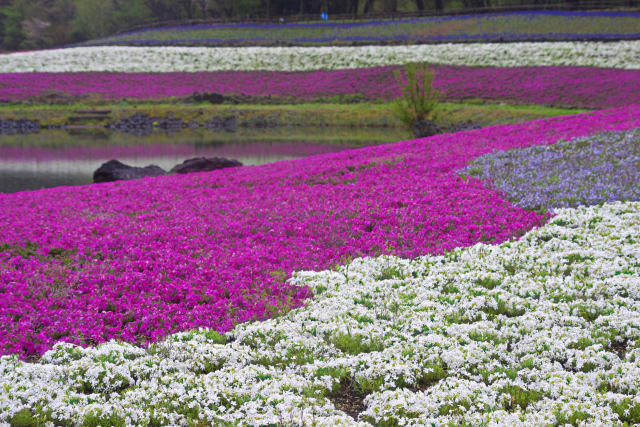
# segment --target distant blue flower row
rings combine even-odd
[[[616,201],[640,201],[640,128],[631,131],[603,133],[546,146],[537,146],[521,149],[491,153],[478,158],[466,168],[461,171],[463,175],[488,180],[498,189],[504,192],[508,199],[517,206],[525,208],[549,210],[554,208],[573,207],[580,205],[592,205]]]
[[[582,18],[606,17],[608,18],[631,17],[638,18],[640,14],[636,12],[619,12],[599,11],[595,12],[579,11],[527,11],[525,12],[511,12],[495,13],[480,15],[455,15],[431,17],[406,18],[390,20],[372,20],[352,22],[321,22],[299,23],[291,23],[285,24],[291,27],[299,27],[350,28],[366,26],[385,26],[391,24],[401,25],[407,23],[420,23],[429,24],[447,21],[458,21],[481,18],[488,19],[507,17],[521,17],[524,15],[532,17],[555,16],[555,17]],[[251,28],[274,29],[282,28],[283,24],[273,23],[264,24],[256,23],[234,23],[232,24],[205,24],[189,26],[169,26],[150,28],[128,33],[125,34],[134,34],[149,31],[176,30],[194,30],[220,28],[240,28],[244,29]]]
[[[500,33],[484,35],[481,39],[485,42],[498,41],[578,41],[601,40],[633,40],[640,39],[640,32],[631,34],[577,34],[555,33],[518,35]],[[395,37],[353,36],[341,38],[333,37],[307,38],[296,38],[288,41],[297,44],[315,44],[330,43],[338,41],[349,42],[464,42],[480,40],[478,35],[443,35],[430,37],[428,40],[412,39],[400,35]],[[163,40],[159,39],[129,40],[125,45],[136,46],[157,46],[174,45],[189,46],[194,45],[217,46],[223,44],[235,45],[239,44],[269,42],[273,40],[268,37],[256,37],[254,38],[217,39],[179,39]],[[113,40],[100,43],[91,43],[82,45],[123,45],[122,41]]]
[[[639,25],[640,12],[574,12],[530,11],[475,15],[469,15],[349,22],[325,22],[278,24],[215,24],[188,26],[178,26],[150,28],[86,42],[82,45],[206,45],[210,46],[291,44],[306,45],[400,42],[424,43],[428,42],[511,41],[544,40],[640,39]]]

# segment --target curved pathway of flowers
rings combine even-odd
[[[242,324],[222,335],[208,328],[178,333],[143,348],[116,341],[86,348],[59,342],[36,363],[26,363],[14,355],[0,357],[0,421],[12,424],[153,425],[235,424],[260,425],[547,425],[616,425],[640,423],[640,202],[625,201],[587,207],[557,209],[548,224],[528,232],[519,241],[504,241],[509,234],[487,235],[501,245],[475,244],[478,240],[457,232],[440,235],[445,244],[425,250],[445,254],[415,257],[426,248],[415,244],[396,251],[413,260],[392,257],[359,258],[331,270],[294,272],[287,286],[316,294],[305,306],[268,321]],[[547,144],[600,131],[618,131],[548,146],[548,152],[582,153],[574,148],[596,147],[594,152],[620,160],[606,172],[595,155],[588,166],[611,175],[602,182],[621,182],[637,173],[637,131],[619,132],[640,127],[637,106],[621,109],[493,128],[402,143],[291,162],[299,168],[321,161],[327,171],[340,172],[348,161],[371,156],[370,150],[380,150],[375,158],[393,160],[400,151],[405,155],[375,179],[376,183],[392,175],[407,187],[419,175],[402,171],[419,159],[429,159],[423,172],[439,185],[418,184],[433,195],[442,185],[451,193],[456,185],[428,174],[435,169],[458,174],[455,183],[464,183],[468,191],[484,183],[465,175],[465,160],[442,163],[436,153],[460,156],[463,149],[470,156],[497,150]],[[590,204],[640,196],[632,190],[617,193],[615,186],[584,181],[601,195]],[[563,161],[551,154],[549,168],[562,177],[571,165],[571,155]],[[395,190],[395,213],[415,196]],[[46,256],[47,252],[33,247],[34,254],[22,260],[21,269]],[[210,185],[215,174],[204,174],[190,180],[192,185]],[[307,179],[350,179],[345,172],[322,176],[305,174]],[[553,209],[554,198],[537,197],[537,208]],[[541,155],[539,148],[519,151],[528,159]],[[471,232],[474,216],[467,225],[464,215],[455,223]],[[401,216],[404,223],[425,208],[418,209]],[[146,212],[128,227],[150,218]],[[616,150],[596,149],[607,142]],[[296,175],[288,168],[289,182],[295,182]],[[510,193],[515,204],[524,197]],[[58,292],[65,292],[64,282],[58,283]],[[584,187],[586,197],[595,193]],[[450,204],[448,212],[459,212]]]
[[[176,334],[146,349],[115,341],[86,349],[62,342],[46,353],[39,364],[22,363],[14,356],[0,358],[0,421],[31,421],[91,425],[244,424],[251,425],[475,425],[553,425],[582,422],[595,426],[640,422],[640,221],[640,203],[620,202],[597,207],[558,210],[550,223],[526,234],[518,241],[495,246],[480,244],[441,255],[420,257],[412,261],[388,256],[358,259],[334,271],[295,273],[291,283],[313,288],[319,295],[305,306],[276,319],[238,326],[224,337],[208,329]],[[340,410],[343,395],[349,395],[352,404],[341,409],[353,411],[353,402],[361,400],[357,421]]]
[[[208,173],[0,195],[0,298],[6,303],[0,306],[0,354],[18,353],[24,358],[34,359],[60,340],[84,346],[115,339],[142,344],[159,340],[169,334],[203,326],[226,332],[239,322],[265,318],[285,307],[298,306],[311,292],[284,282],[294,270],[323,270],[354,257],[387,254],[406,257],[434,254],[480,242],[498,243],[520,235],[545,220],[546,216],[514,206],[480,180],[457,177],[456,171],[478,156],[497,150],[547,144],[604,130],[623,130],[640,126],[640,109],[631,107],[445,135],[255,167],[235,168]]]

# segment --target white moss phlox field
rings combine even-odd
[[[556,65],[605,67],[609,68],[640,69],[640,41],[622,41],[618,42],[537,42],[501,44],[489,43],[447,44],[403,46],[313,47],[245,47],[241,48],[167,47],[82,47],[17,53],[0,56],[0,73],[35,72],[101,72],[182,72],[241,70],[306,71],[357,68],[390,65],[401,65],[408,62],[428,62],[433,64],[506,67]]]
[[[318,295],[305,306],[270,321],[239,325],[224,338],[211,331],[203,330],[176,334],[146,349],[114,342],[87,349],[60,343],[37,363],[24,363],[9,355],[0,358],[0,423],[23,419],[80,425],[102,422],[113,425],[185,425],[197,423],[261,425],[556,425],[560,424],[615,425],[640,421],[640,202],[619,202],[600,206],[558,210],[548,224],[524,235],[521,239],[496,246],[480,244],[439,256],[425,256],[411,261],[392,257],[357,259],[337,271],[299,272],[291,279],[296,284],[310,286]],[[347,393],[364,396],[364,409],[355,420],[333,404],[333,396]]]

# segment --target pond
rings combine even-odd
[[[0,135],[0,193],[8,193],[60,186],[91,184],[93,180],[93,172],[104,162],[115,159],[132,166],[157,165],[168,171],[174,166],[191,157],[222,157],[236,159],[246,165],[256,165],[378,144],[393,142],[409,138],[401,128],[276,127],[259,129],[242,129],[232,132],[193,129],[172,133],[161,132],[140,136],[104,129],[87,128],[66,130],[45,130],[29,134]]]

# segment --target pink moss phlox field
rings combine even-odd
[[[157,340],[173,332],[201,326],[227,331],[236,323],[266,317],[277,307],[298,307],[311,291],[290,286],[283,281],[293,270],[323,270],[351,256],[390,254],[407,257],[444,251],[481,242],[499,242],[522,234],[546,218],[513,206],[481,181],[454,174],[478,156],[497,150],[542,144],[608,130],[623,130],[640,126],[640,107],[631,107],[495,127],[328,154],[259,166],[228,169],[213,172],[0,195],[0,354],[17,353],[24,357],[36,357],[59,340],[83,344],[99,343],[112,338],[138,343]]]
[[[239,71],[181,73],[30,73],[0,74],[0,101],[18,101],[59,92],[79,96],[96,93],[106,99],[138,98],[144,99],[188,96],[197,91],[256,96],[282,96],[306,99],[348,96],[356,94],[368,99],[393,99],[399,95],[398,86],[393,76],[394,67],[377,67],[361,69],[303,72]],[[433,66],[435,74],[434,85],[449,99],[479,98],[523,103],[592,108],[613,108],[640,102],[640,70],[606,69],[591,67],[551,66],[503,68],[450,66]]]

